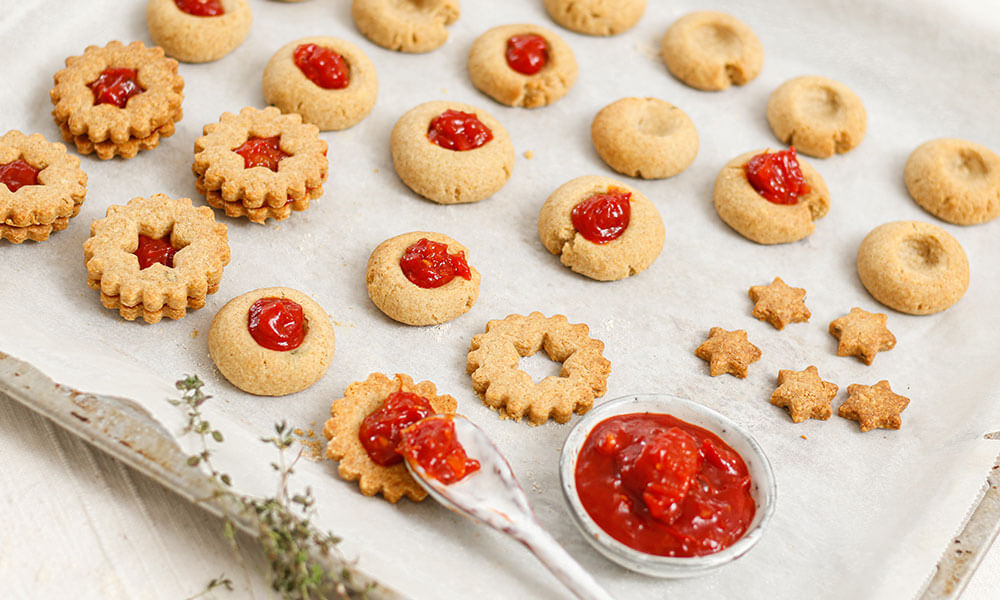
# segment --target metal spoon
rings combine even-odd
[[[509,535],[523,544],[580,600],[614,600],[563,548],[538,522],[523,490],[516,479],[508,462],[483,431],[462,415],[455,415],[453,419],[458,440],[470,457],[480,461],[481,468],[460,481],[447,485],[428,475],[421,466],[407,456],[405,462],[410,473],[433,498],[446,507]]]

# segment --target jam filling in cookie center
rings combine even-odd
[[[88,84],[94,96],[94,105],[105,104],[111,104],[120,108],[125,108],[129,99],[146,91],[137,81],[137,69],[123,67],[119,68],[106,68],[96,80]]]
[[[249,138],[245,143],[232,150],[244,159],[244,169],[255,167],[265,167],[273,171],[277,171],[281,160],[291,155],[281,150],[280,145],[281,135],[266,138],[254,137]]]
[[[422,238],[407,248],[400,260],[400,267],[407,279],[419,287],[427,289],[440,287],[447,284],[457,276],[467,280],[471,280],[471,272],[463,251],[453,254],[449,254],[447,245]]]
[[[548,53],[546,41],[543,37],[534,34],[515,35],[508,39],[505,55],[508,66],[515,71],[527,75],[534,75],[544,68],[548,61]]]
[[[140,234],[138,237],[138,245],[134,254],[138,259],[140,270],[146,269],[155,264],[161,264],[169,268],[173,267],[173,260],[177,250],[171,243],[169,234],[161,238],[153,238]]]
[[[4,184],[10,192],[15,192],[23,186],[38,185],[37,177],[41,170],[34,167],[22,159],[19,159],[0,165],[0,183]]]
[[[446,415],[438,415],[421,420],[403,430],[399,451],[421,467],[430,476],[447,485],[454,483],[480,469],[480,462],[469,457],[457,438],[453,418]]]
[[[799,197],[810,192],[812,188],[806,183],[798,162],[794,146],[788,150],[771,153],[767,152],[754,156],[743,166],[747,179],[755,190],[768,201],[777,204],[792,205],[797,204]]]
[[[306,319],[304,315],[302,306],[298,303],[289,299],[273,297],[264,297],[255,301],[248,311],[248,329],[250,334],[259,346],[276,351],[290,351],[299,347],[302,343],[306,334]]]
[[[432,142],[443,148],[456,151],[464,151],[479,148],[494,138],[492,131],[478,119],[475,114],[448,109],[431,121],[427,134],[428,139]]]
[[[436,413],[427,399],[411,392],[397,391],[387,397],[380,407],[365,417],[361,424],[358,435],[361,443],[371,460],[380,466],[391,466],[402,462],[403,457],[397,450],[402,442],[404,429],[429,416]]]
[[[204,17],[220,16],[225,14],[225,10],[220,0],[174,0],[175,3],[179,10],[193,16]]]
[[[350,82],[348,65],[342,56],[330,49],[313,43],[298,45],[293,54],[295,64],[308,79],[318,86],[324,89],[342,89],[348,86]]]
[[[595,194],[575,205],[571,212],[571,220],[574,227],[585,239],[597,244],[603,244],[617,239],[628,227],[630,220],[630,212],[631,193],[620,188],[610,187],[606,193]]]

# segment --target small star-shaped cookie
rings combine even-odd
[[[766,286],[752,286],[748,292],[750,298],[755,304],[752,315],[759,320],[765,320],[779,330],[783,329],[790,322],[806,322],[810,318],[811,313],[804,303],[806,293],[803,288],[794,288],[789,286],[779,277],[775,277],[772,283]]]
[[[832,413],[831,404],[839,389],[836,384],[822,380],[815,366],[810,366],[802,371],[780,370],[778,376],[778,386],[772,394],[770,401],[773,405],[787,409],[793,422],[800,423],[810,418],[824,420],[829,419]]]
[[[747,331],[743,330],[727,331],[717,326],[710,329],[710,337],[695,350],[695,356],[710,362],[710,375],[715,376],[728,373],[740,378],[746,378],[748,366],[761,358],[761,350],[747,340]]]
[[[836,319],[829,324],[829,332],[839,341],[837,356],[846,356],[855,355],[867,365],[871,364],[876,354],[880,351],[892,349],[896,343],[896,338],[886,327],[887,315],[880,313],[871,313],[857,307],[853,307],[848,315]]]
[[[877,428],[890,429],[899,429],[901,425],[900,413],[906,408],[909,402],[908,398],[892,392],[888,381],[883,380],[872,386],[853,384],[848,386],[848,399],[839,407],[838,415],[844,418],[858,421],[862,432]]]

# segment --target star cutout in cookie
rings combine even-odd
[[[759,320],[765,320],[779,330],[783,329],[789,322],[806,322],[810,318],[811,313],[804,303],[806,293],[803,288],[794,288],[789,286],[779,277],[775,277],[772,283],[766,286],[752,286],[748,292],[750,298],[755,304],[752,315]]]
[[[906,408],[909,402],[908,398],[892,392],[888,381],[883,380],[872,386],[853,384],[848,386],[848,399],[839,407],[838,415],[844,418],[858,421],[862,432],[877,428],[890,429],[899,429],[901,425],[900,413]]]
[[[747,331],[743,330],[728,331],[718,327],[713,327],[710,331],[709,338],[694,351],[696,356],[710,363],[710,376],[715,376],[728,373],[740,378],[746,378],[748,366],[761,358],[761,350],[747,340]]]
[[[848,315],[836,319],[829,324],[829,332],[839,341],[837,356],[856,356],[867,365],[871,365],[876,354],[880,351],[892,349],[896,343],[896,338],[886,327],[887,315],[880,313],[871,313],[859,308],[853,307]]]
[[[778,386],[772,394],[770,401],[773,405],[787,409],[791,418],[794,423],[800,423],[810,418],[822,420],[828,420],[832,413],[831,404],[839,389],[836,384],[821,379],[816,366],[810,366],[802,371],[780,370],[778,376]]]

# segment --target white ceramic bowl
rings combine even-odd
[[[758,443],[743,429],[719,413],[695,402],[667,394],[643,394],[623,397],[600,404],[579,421],[569,435],[563,447],[560,462],[560,474],[563,493],[576,523],[587,540],[603,555],[626,568],[650,576],[666,578],[682,578],[702,575],[740,557],[752,548],[760,538],[772,515],[775,506],[776,486],[771,466]],[[757,509],[746,533],[732,545],[716,553],[692,557],[669,557],[649,554],[635,550],[610,536],[594,522],[582,505],[576,489],[575,472],[578,457],[585,440],[596,425],[610,417],[633,413],[651,413],[668,414],[714,433],[743,457],[751,479],[751,495],[757,505]]]

